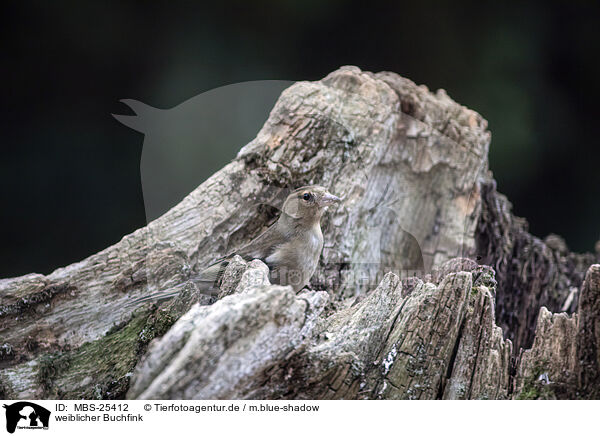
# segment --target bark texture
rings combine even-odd
[[[257,137],[241,149],[237,157],[166,214],[99,253],[46,276],[35,274],[0,281],[0,396],[10,398],[363,398],[368,399],[593,398],[599,397],[599,276],[598,255],[572,255],[558,236],[542,241],[528,234],[525,221],[511,215],[509,202],[497,192],[486,162],[490,138],[484,118],[451,100],[442,89],[435,93],[393,73],[369,73],[345,66],[318,82],[298,82],[283,92]],[[228,267],[216,298],[199,294],[195,278],[205,265],[250,240],[276,219],[277,210],[289,190],[305,184],[321,184],[344,199],[342,206],[327,213],[322,222],[325,246],[310,289],[296,295],[288,288],[269,284],[265,264],[235,259]],[[178,291],[175,300],[148,303],[147,296]]]
[[[482,183],[483,208],[476,232],[476,243],[479,262],[493,266],[496,272],[498,281],[498,290],[497,301],[499,324],[517,348],[531,346],[533,342],[538,311],[541,306],[546,306],[551,312],[566,312],[571,313],[576,310],[583,280],[587,270],[592,263],[600,261],[600,252],[584,254],[571,253],[560,236],[551,234],[542,240],[528,233],[526,220],[511,215],[511,206],[505,196],[497,193],[495,181],[491,180]]]

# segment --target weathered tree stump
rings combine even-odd
[[[486,160],[490,138],[484,118],[452,101],[442,90],[434,94],[393,73],[373,74],[346,66],[317,82],[300,82],[285,90],[256,138],[240,150],[237,157],[160,218],[93,256],[45,276],[37,274],[0,280],[0,396],[10,398],[366,398],[465,399],[480,398],[599,398],[600,268],[598,254],[572,255],[558,236],[540,240],[528,234],[524,220],[512,216],[509,202],[497,192]],[[342,206],[327,213],[322,224],[326,245],[310,289],[296,295],[288,288],[269,284],[265,264],[237,259],[228,266],[218,297],[202,296],[194,282],[202,267],[252,238],[277,218],[273,210],[255,204],[279,205],[288,190],[306,184],[322,184],[344,199]],[[172,301],[147,302],[148,296],[179,293]]]

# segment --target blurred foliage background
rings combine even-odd
[[[527,217],[533,234],[543,237],[552,231],[565,237],[571,250],[591,251],[600,234],[600,151],[598,129],[600,88],[599,31],[600,7],[599,2],[531,2],[511,5],[500,2],[356,2],[328,0],[262,1],[205,4],[188,2],[4,2],[1,35],[2,78],[0,187],[0,278],[34,272],[46,273],[99,251],[145,224],[139,167],[143,136],[119,124],[109,114],[126,112],[118,100],[131,97],[160,108],[170,108],[202,92],[231,83],[262,79],[314,80],[347,63],[372,71],[391,70],[434,89],[443,88],[457,101],[483,114],[493,134],[489,161],[500,189],[513,203],[516,214]]]

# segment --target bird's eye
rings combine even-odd
[[[303,198],[305,201],[309,201],[311,199],[311,195],[308,193],[304,193],[303,196]]]

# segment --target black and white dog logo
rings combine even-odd
[[[14,433],[17,428],[22,429],[48,429],[50,416],[51,412],[43,407],[31,402],[22,401],[8,405],[4,405],[6,417],[6,428],[9,433]]]

